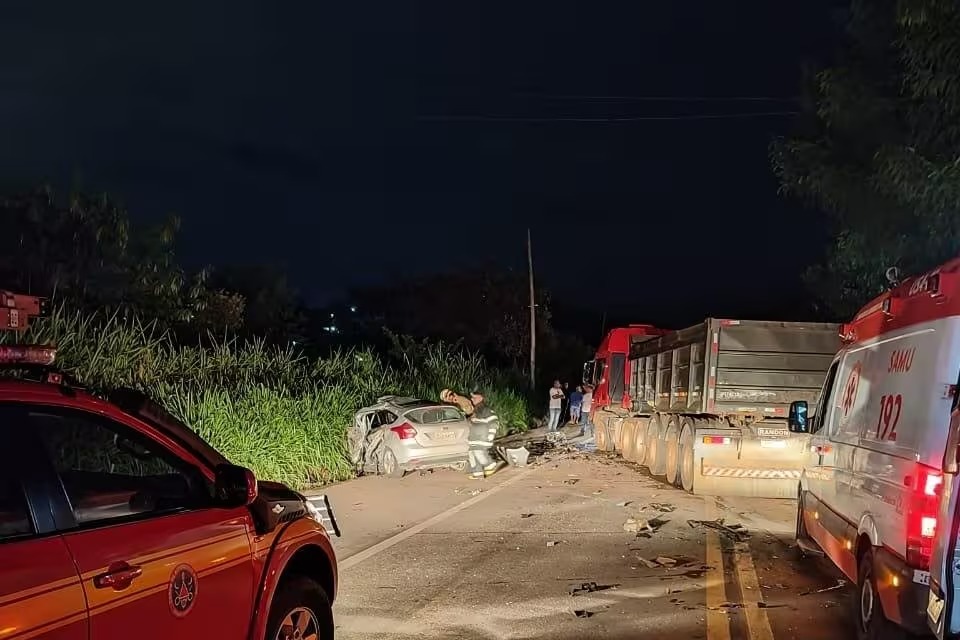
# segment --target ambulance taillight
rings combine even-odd
[[[906,516],[907,529],[906,552],[906,559],[909,565],[918,569],[925,570],[929,568],[934,539],[938,526],[937,517],[939,505],[939,497],[944,477],[937,471],[920,465],[915,482],[909,482],[913,489],[910,498]]]

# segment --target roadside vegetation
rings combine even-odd
[[[367,348],[333,350],[326,357],[310,358],[294,347],[278,347],[261,339],[221,338],[209,334],[191,343],[178,342],[173,333],[129,315],[69,311],[60,306],[48,318],[38,320],[21,340],[58,346],[58,366],[92,388],[134,387],[149,393],[235,463],[251,467],[259,476],[300,487],[346,479],[352,474],[346,451],[346,431],[356,410],[381,395],[393,393],[435,399],[444,386],[468,392],[471,386],[482,385],[501,418],[504,430],[525,430],[529,416],[525,397],[513,390],[511,377],[488,366],[482,357],[455,345],[391,336],[394,348],[382,356]]]

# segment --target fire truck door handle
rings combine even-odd
[[[130,585],[132,581],[142,575],[142,568],[139,566],[131,566],[124,563],[121,565],[115,566],[111,566],[107,572],[95,576],[93,580],[94,586],[99,589],[110,588],[117,590],[123,589]]]

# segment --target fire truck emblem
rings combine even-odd
[[[842,397],[842,403],[841,407],[843,417],[846,418],[855,403],[859,384],[859,380],[862,366],[858,361],[851,370],[846,383]]]
[[[186,564],[181,564],[175,568],[171,576],[168,589],[168,598],[170,609],[175,617],[184,617],[191,611],[196,599],[198,591],[198,580],[193,568]]]

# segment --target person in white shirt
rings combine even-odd
[[[589,385],[585,385],[581,405],[580,421],[581,429],[580,436],[586,435],[587,431],[589,430],[592,436],[593,426],[591,421],[592,399],[593,386]]]
[[[562,406],[564,397],[564,393],[561,384],[559,380],[555,380],[549,392],[549,407],[548,432],[555,432],[558,427],[562,410]]]

